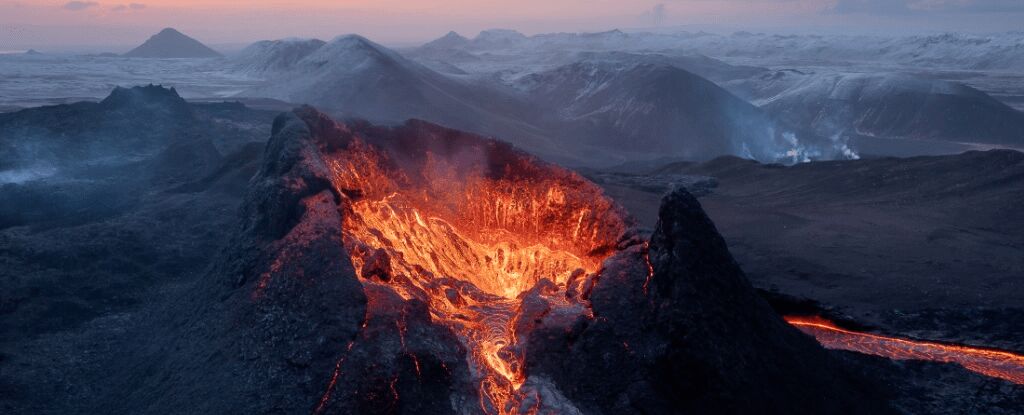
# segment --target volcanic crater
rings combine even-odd
[[[733,412],[769,408],[770,412],[787,412],[798,400],[802,408],[826,411],[845,407],[885,409],[857,397],[874,387],[780,319],[751,288],[696,200],[683,189],[669,194],[662,205],[659,224],[649,238],[639,232],[631,218],[596,186],[575,173],[542,161],[502,142],[414,120],[395,127],[376,126],[363,121],[336,122],[307,106],[279,117],[243,211],[243,229],[215,274],[237,275],[228,309],[232,327],[243,327],[243,354],[257,359],[233,370],[274,375],[255,379],[254,390],[276,390],[299,383],[302,393],[263,397],[259,408],[303,408],[319,413],[605,414],[627,412],[670,413],[688,409]]]
[[[527,337],[534,316],[522,313],[526,297],[545,303],[545,313],[559,314],[569,323],[579,316],[593,317],[587,299],[602,261],[614,252],[631,224],[623,213],[598,188],[574,173],[549,165],[500,143],[487,140],[466,140],[466,136],[443,132],[419,137],[391,134],[382,129],[377,134],[355,135],[343,147],[325,154],[332,185],[342,197],[344,245],[363,284],[384,284],[406,300],[416,299],[427,304],[433,320],[451,329],[467,347],[483,411],[490,413],[529,413],[532,409],[519,407],[524,398],[520,389],[525,380],[523,350],[516,339]]]

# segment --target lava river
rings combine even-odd
[[[526,357],[518,341],[529,333],[533,318],[519,320],[526,294],[542,297],[551,310],[547,313],[591,317],[587,296],[603,260],[614,252],[614,247],[627,227],[624,215],[594,186],[577,175],[491,142],[463,147],[458,150],[411,148],[400,143],[370,143],[358,138],[328,160],[333,182],[344,200],[343,241],[362,284],[386,284],[405,299],[419,299],[428,304],[433,321],[450,328],[468,349],[468,359],[478,390],[481,411],[491,414],[536,413],[538,399],[526,399],[521,389],[528,376],[523,366]]]
[[[817,317],[787,316],[785,320],[802,331],[813,336],[826,348],[846,350],[885,357],[892,359],[907,359],[924,360],[959,364],[969,370],[988,376],[999,378],[1019,384],[1024,384],[1024,355],[997,350],[906,339],[852,331],[838,327],[833,322]]]

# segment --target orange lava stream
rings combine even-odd
[[[406,299],[420,299],[428,304],[432,319],[452,329],[468,349],[470,367],[479,385],[480,410],[489,414],[535,413],[538,408],[520,408],[525,395],[519,390],[528,377],[523,369],[525,358],[517,338],[524,326],[518,322],[522,309],[522,294],[537,288],[551,308],[589,316],[589,307],[582,297],[567,295],[569,287],[580,287],[597,271],[626,225],[613,206],[595,187],[568,171],[534,168],[524,159],[512,160],[523,164],[504,166],[504,172],[487,171],[481,163],[451,161],[427,152],[419,163],[405,163],[399,169],[389,158],[389,153],[357,138],[327,161],[333,173],[333,183],[344,197],[343,239],[358,275],[365,283],[386,284]]]
[[[813,336],[826,348],[847,350],[899,360],[904,359],[924,360],[959,364],[969,370],[988,376],[1002,379],[1019,384],[1024,384],[1024,355],[990,349],[925,341],[921,341],[856,332],[841,328],[829,321],[818,317],[788,316],[784,320],[802,331]]]

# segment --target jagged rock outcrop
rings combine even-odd
[[[812,341],[786,325],[753,290],[730,255],[723,240],[694,197],[681,188],[667,195],[661,205],[658,225],[647,248],[637,245],[608,260],[591,296],[594,320],[580,320],[569,329],[556,325],[535,330],[528,343],[529,372],[549,379],[586,414],[636,413],[883,413],[887,411],[880,389],[851,372]]]

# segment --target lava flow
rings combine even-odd
[[[1024,356],[1004,351],[890,337],[873,334],[856,332],[841,328],[830,321],[817,317],[788,316],[784,319],[792,325],[816,338],[825,348],[846,350],[896,359],[909,359],[934,361],[959,364],[967,369],[987,376],[999,378],[1019,384],[1024,384]]]
[[[507,414],[536,412],[536,408],[522,408],[524,396],[520,389],[527,378],[524,353],[518,342],[530,325],[519,321],[525,295],[540,295],[551,309],[569,315],[590,315],[586,288],[627,227],[622,214],[598,189],[575,174],[543,163],[501,144],[488,141],[416,148],[425,144],[393,142],[371,143],[355,137],[344,150],[332,154],[328,160],[334,186],[344,198],[343,239],[358,275],[365,284],[385,284],[406,299],[418,298],[428,304],[433,320],[452,329],[469,350],[468,360],[479,388],[480,408],[485,413]]]

